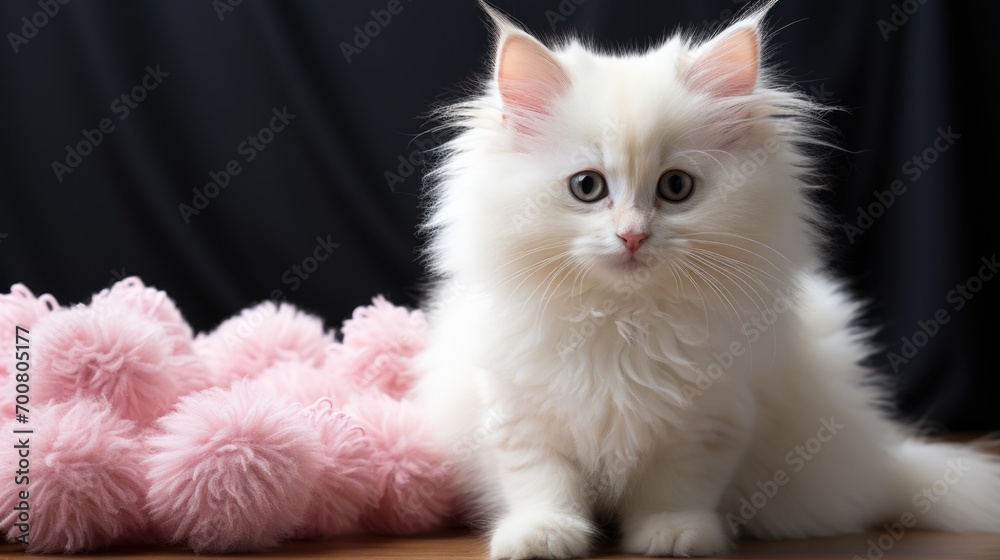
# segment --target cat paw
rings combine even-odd
[[[590,545],[590,536],[594,531],[592,524],[584,518],[574,515],[557,513],[525,514],[509,514],[502,519],[493,532],[490,544],[490,560],[563,559],[584,557],[588,554]]]
[[[688,512],[664,512],[627,521],[622,525],[623,537],[622,546],[625,552],[650,556],[662,556],[685,557],[718,555],[729,548],[730,542],[725,532],[722,518],[714,512],[690,511]]]

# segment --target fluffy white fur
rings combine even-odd
[[[912,514],[917,527],[967,531],[1000,531],[1000,468],[985,452],[919,441],[887,419],[861,361],[868,353],[863,336],[851,327],[858,307],[818,271],[820,215],[811,202],[807,174],[813,163],[802,150],[813,141],[820,109],[773,81],[760,65],[762,11],[757,11],[708,41],[697,43],[678,36],[647,52],[603,54],[572,41],[553,51],[496,14],[495,70],[482,95],[445,112],[459,130],[432,178],[429,259],[441,279],[429,308],[433,338],[420,363],[424,374],[415,394],[454,455],[470,510],[490,523],[492,558],[567,558],[587,555],[600,518],[619,522],[624,551],[654,556],[693,556],[720,553],[740,534],[764,538],[796,538],[859,531]],[[689,199],[675,204],[657,197],[656,186],[662,172],[676,168],[695,177],[695,191]],[[583,169],[606,176],[609,195],[596,203],[582,203],[571,195],[567,181]],[[648,234],[633,256],[620,235]]]

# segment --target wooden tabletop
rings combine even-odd
[[[837,558],[879,560],[878,552],[884,552],[883,558],[911,560],[920,559],[952,559],[965,558],[1000,559],[1000,534],[986,535],[963,535],[914,531],[903,535],[898,541],[882,533],[851,535],[833,538],[775,542],[749,541],[740,543],[734,553],[719,558],[765,558],[795,560]],[[485,558],[485,542],[464,532],[450,532],[419,538],[405,538],[360,536],[320,542],[292,542],[274,551],[241,557],[252,558],[326,558],[342,560],[378,559],[481,560]],[[190,553],[175,549],[110,549],[102,554],[73,555],[72,560],[92,558],[123,558],[170,559],[195,557]],[[51,560],[52,556],[37,556],[20,553],[17,545],[2,545],[0,549],[0,559],[45,558]],[[612,549],[597,554],[592,558],[641,558],[617,554]],[[883,550],[878,548],[880,536]],[[206,555],[201,558],[218,556]]]

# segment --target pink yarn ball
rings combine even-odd
[[[174,343],[175,350],[182,350],[190,347],[193,336],[192,330],[173,301],[167,296],[166,292],[145,286],[141,279],[133,276],[121,280],[93,296],[90,306],[96,308],[107,305],[121,304],[141,315],[155,320],[162,326],[165,333]]]
[[[193,332],[174,302],[167,296],[166,292],[145,285],[140,278],[134,276],[120,280],[111,287],[103,290],[93,296],[90,307],[97,309],[108,306],[123,305],[133,311],[158,323],[172,343],[171,355],[177,363],[174,370],[182,374],[176,379],[182,387],[183,394],[212,386],[212,377],[208,368],[195,353],[193,345]]]
[[[365,431],[374,446],[373,461],[376,467],[376,483],[380,498],[377,506],[362,518],[362,523],[370,530],[384,534],[407,535],[445,528],[454,503],[453,469],[445,451],[431,437],[416,406],[410,401],[397,401],[384,394],[372,393],[359,396],[347,404],[345,410]]]
[[[216,376],[218,385],[223,386],[247,377],[255,377],[268,368],[280,362],[297,362],[318,367],[325,363],[328,347],[335,344],[332,334],[324,332],[322,319],[302,312],[290,304],[283,303],[279,306],[269,301],[245,310],[240,314],[225,321],[208,335],[199,335],[195,340],[195,349]]]
[[[329,399],[336,405],[341,405],[347,400],[353,388],[326,369],[298,362],[279,362],[265,370],[253,379],[253,383],[264,390],[305,406],[311,405],[321,399]]]
[[[30,330],[26,335],[31,341],[32,335],[30,331],[38,320],[59,308],[58,302],[51,295],[45,294],[36,298],[28,288],[21,284],[14,284],[9,294],[0,294],[0,353],[3,357],[0,361],[0,413],[9,418],[14,412],[15,380],[11,375],[15,362],[14,358],[16,341],[14,337],[18,326]]]
[[[319,435],[323,446],[324,457],[318,483],[312,498],[302,526],[296,532],[295,538],[322,539],[357,531],[361,515],[377,505],[376,469],[372,462],[373,448],[363,429],[344,413],[336,412],[332,400],[322,399],[305,410],[306,419]]]
[[[246,382],[239,382],[228,389],[214,388],[182,398],[175,411],[160,420],[158,433],[147,440],[153,452],[148,461],[150,485],[146,509],[166,540],[189,547],[198,552],[218,552],[257,551],[274,546],[295,532],[314,494],[324,455],[317,432],[302,419],[302,408]]]
[[[40,320],[33,330],[32,398],[37,402],[65,402],[80,396],[106,399],[122,417],[145,424],[151,422],[169,410],[179,396],[180,388],[175,380],[183,374],[170,361],[171,343],[159,324],[121,305],[105,305],[93,309],[79,305],[52,313]]]
[[[13,353],[15,327],[20,326],[30,330],[38,320],[55,310],[59,309],[58,303],[53,296],[46,294],[37,297],[23,284],[12,285],[10,294],[0,294],[0,331],[6,335],[0,340],[0,344],[5,349],[9,348]],[[7,371],[8,363],[0,361],[0,372]],[[7,332],[11,336],[6,336]]]
[[[373,388],[399,400],[410,390],[414,382],[413,358],[426,346],[428,334],[427,324],[423,313],[395,306],[380,296],[375,298],[371,306],[356,308],[351,319],[345,321],[342,330],[344,338],[343,351],[329,361],[329,366],[354,383],[358,388]]]
[[[133,422],[119,418],[107,404],[88,400],[77,401],[34,408],[30,415],[33,434],[13,434],[13,430],[26,428],[23,424],[7,423],[2,430],[12,442],[0,448],[0,457],[7,476],[0,478],[0,505],[3,515],[0,525],[7,539],[12,542],[21,532],[14,524],[19,522],[14,507],[20,500],[20,492],[27,487],[15,484],[14,474],[20,458],[14,446],[20,436],[30,440],[28,499],[30,516],[30,530],[27,551],[33,553],[70,553],[90,550],[125,541],[139,541],[147,528],[143,508],[146,486],[144,459],[145,453]]]

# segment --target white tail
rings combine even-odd
[[[911,438],[903,443],[897,451],[900,471],[898,501],[894,505],[900,516],[898,520],[905,526],[959,532],[1000,532],[1000,458],[977,446],[927,442]]]

